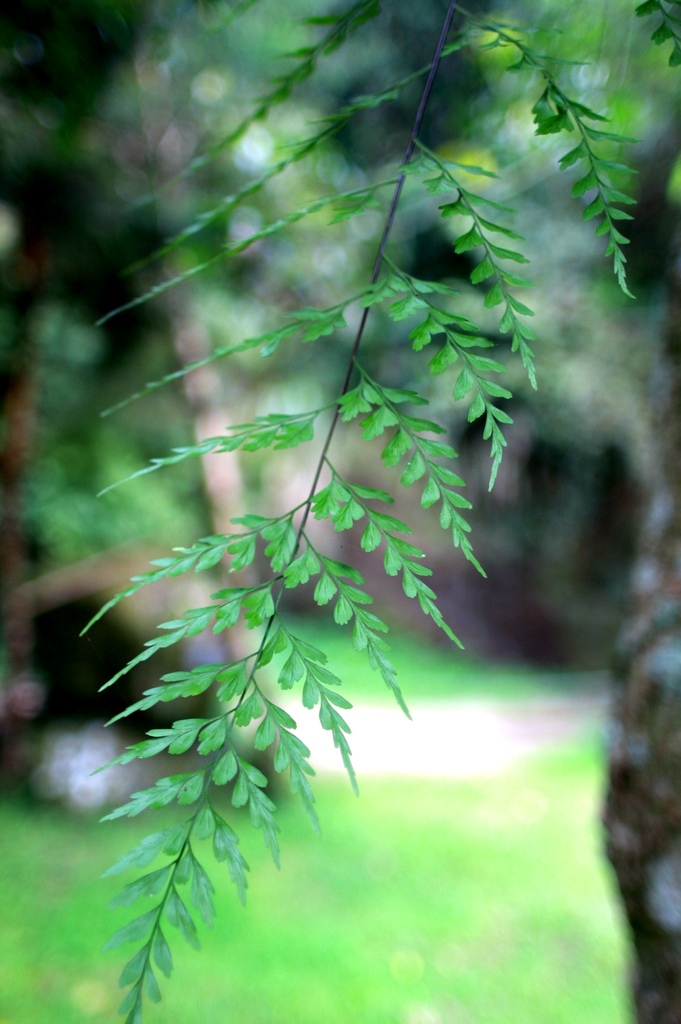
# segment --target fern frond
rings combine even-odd
[[[532,108],[537,135],[541,136],[576,131],[580,142],[560,159],[559,164],[561,171],[583,160],[586,173],[573,185],[572,193],[577,199],[592,191],[595,196],[583,211],[584,220],[603,215],[594,234],[608,237],[605,255],[613,257],[613,268],[620,287],[625,294],[632,297],[626,282],[626,258],[622,248],[629,240],[619,231],[614,222],[632,218],[619,206],[635,204],[634,199],[614,186],[611,179],[611,172],[634,173],[633,169],[622,163],[616,163],[601,156],[594,143],[613,143],[620,146],[637,140],[620,134],[595,128],[586,122],[607,122],[607,118],[567,95],[550,67],[550,63],[564,63],[530,48],[524,41],[520,31],[484,18],[480,19],[466,13],[470,25],[486,36],[492,34],[494,38],[485,42],[486,46],[506,46],[514,48],[519,54],[519,60],[506,69],[513,72],[527,71],[538,74],[544,80],[544,90]]]
[[[162,245],[143,258],[130,265],[124,273],[130,275],[167,255],[208,227],[227,217],[244,202],[260,192],[274,179],[295,163],[300,162],[344,128],[355,115],[369,109],[375,109],[384,104],[395,101],[404,89],[431,71],[431,63],[419,69],[375,93],[358,96],[348,104],[332,114],[321,118],[321,123],[326,126],[308,138],[291,143],[284,147],[285,157],[278,161],[258,178],[248,183],[233,195],[227,196],[216,206],[202,213],[192,222]],[[464,36],[461,40],[450,48],[450,53],[464,45]]]
[[[669,66],[676,67],[681,66],[681,18],[671,13],[674,8],[679,6],[676,0],[667,3],[663,0],[647,0],[636,7],[636,16],[641,17],[658,14],[662,20],[651,35],[651,40],[658,46],[672,40],[673,47],[668,60]]]
[[[409,334],[414,350],[419,351],[429,345],[440,334],[444,335],[444,342],[429,363],[431,375],[442,374],[454,365],[459,373],[452,393],[455,400],[461,400],[470,393],[468,416],[469,423],[485,415],[483,438],[491,441],[492,466],[489,487],[493,486],[506,443],[500,424],[511,424],[511,418],[496,402],[512,398],[511,392],[489,376],[505,371],[504,365],[473,350],[494,348],[494,343],[483,336],[478,326],[466,317],[450,312],[429,298],[429,293],[458,294],[455,290],[440,284],[419,281],[388,262],[409,291],[407,297],[390,307],[391,316],[397,321],[418,312],[425,318]],[[517,284],[520,279],[497,265],[500,248],[488,242],[487,267],[497,274],[495,285],[506,304],[499,328],[501,332],[512,330],[512,351],[519,350],[531,383],[536,386],[532,351],[528,342],[535,335],[516,314],[531,315],[532,311],[507,291],[509,283]],[[455,243],[458,252],[484,243],[478,229],[481,224],[487,225],[489,230],[505,230],[478,216],[470,203],[471,192],[442,209],[445,216],[449,207],[461,205],[455,212],[473,216],[475,226]],[[471,273],[471,280],[476,283],[479,264]],[[463,550],[470,559],[472,552],[467,544]],[[490,306],[489,297],[493,292],[487,291],[485,305]],[[465,238],[465,244],[458,245]]]
[[[307,205],[270,223],[245,238],[225,244],[220,251],[212,257],[165,281],[153,286],[143,294],[111,311],[97,321],[97,326],[101,326],[115,316],[135,308],[191,279],[226,260],[234,257],[248,249],[255,243],[278,233],[291,225],[295,224],[320,211],[341,203],[345,200],[353,200],[364,196],[371,197],[380,190],[396,183],[397,178],[391,178],[366,186],[320,197]]]
[[[193,361],[158,379],[150,382],[115,405],[105,410],[102,415],[107,416],[119,411],[140,398],[207,365],[236,354],[260,347],[263,358],[274,354],[284,340],[299,334],[304,342],[311,341],[345,327],[344,313],[349,306],[356,302],[366,307],[382,300],[374,295],[374,287],[369,285],[339,302],[327,307],[306,307],[281,314],[288,322],[276,329],[247,339],[237,344],[218,347],[201,359]]]
[[[451,529],[453,543],[484,577],[484,572],[475,555],[468,535],[471,528],[460,511],[472,508],[470,502],[455,489],[465,486],[464,481],[438,459],[456,459],[457,453],[453,447],[445,442],[424,436],[429,433],[442,434],[445,430],[435,422],[406,414],[400,407],[404,403],[424,405],[427,401],[415,392],[382,387],[359,365],[361,377],[359,385],[341,399],[342,418],[346,423],[364,413],[370,413],[360,423],[363,440],[372,440],[394,426],[395,431],[385,445],[381,457],[387,467],[396,467],[408,456],[400,478],[401,485],[409,487],[422,480],[421,506],[426,509],[440,501],[439,523],[443,529]],[[355,497],[356,519],[360,510],[370,518],[363,544],[378,546],[384,538],[389,549],[390,544],[379,528],[388,522],[383,514],[373,513]],[[343,524],[354,508],[347,497],[339,507],[343,512]],[[392,528],[409,534],[411,528],[390,516]],[[456,644],[460,642],[439,617],[437,623]],[[335,524],[340,518],[341,512],[332,507],[328,513]],[[337,482],[335,495],[330,498],[338,503],[343,501]],[[390,568],[397,567],[398,563],[391,556]],[[413,586],[408,596],[417,596]]]
[[[324,411],[333,407],[333,403],[315,410],[294,414],[269,414],[257,417],[253,422],[231,426],[229,434],[208,438],[194,444],[174,448],[171,455],[152,459],[150,464],[134,472],[127,477],[105,488],[100,494],[107,493],[116,487],[162,468],[177,464],[191,458],[240,450],[253,451],[271,447],[277,450],[293,448],[314,438],[314,422]]]
[[[252,562],[259,537],[274,575],[255,586],[223,589],[212,596],[214,604],[191,610],[159,627],[164,631],[106,685],[163,648],[210,629],[216,634],[242,620],[261,635],[257,650],[240,660],[164,677],[165,687],[153,687],[133,709],[143,710],[157,701],[206,692],[212,686],[226,709],[210,718],[178,720],[171,729],[152,729],[145,740],[125,751],[120,761],[193,751],[203,761],[198,768],[165,777],[147,789],[139,791],[107,817],[131,816],[176,802],[194,809],[181,825],[149,837],[110,869],[110,873],[147,866],[160,854],[170,861],[125,888],[118,900],[127,905],[145,893],[161,897],[153,908],[118,931],[109,945],[145,940],[123,971],[120,984],[131,987],[121,1007],[128,1024],[140,1024],[144,992],[154,1001],[160,996],[153,965],[168,975],[173,964],[164,928],[175,926],[192,946],[199,942],[190,903],[207,924],[213,922],[212,885],[194,850],[194,842],[212,838],[215,859],[226,862],[242,899],[245,893],[247,866],[238,849],[238,838],[209,800],[212,787],[230,785],[232,806],[248,808],[250,820],[278,863],[278,830],[274,804],[263,791],[267,778],[235,750],[234,731],[257,721],[256,745],[260,750],[276,745],[275,770],[289,770],[292,788],[298,791],[311,820],[317,824],[308,777],[313,774],[307,748],[295,737],[293,718],[262,692],[258,672],[283,655],[278,681],[283,691],[300,684],[303,706],[318,709],[320,725],[330,732],[355,790],[357,786],[347,737],[350,729],[341,712],[352,706],[338,691],[340,681],[326,666],[326,655],[291,632],[278,612],[283,593],[316,578],[313,597],[322,606],[334,600],[334,618],[341,624],[353,621],[353,639],[405,707],[380,635],[388,627],[366,607],[373,602],[358,571],[314,547],[305,528],[309,515],[331,516],[338,530],[365,516],[386,543],[386,569],[390,574],[399,560],[405,594],[417,597],[424,612],[453,637],[436,606],[434,592],[423,582],[429,571],[420,564],[418,550],[399,535],[410,529],[369,503],[382,497],[381,492],[342,481],[328,460],[328,450],[341,414],[339,404],[324,441],[306,502],[278,518],[243,515],[233,521],[246,530],[235,537],[210,538],[197,550],[189,549],[155,567],[159,571],[135,580],[125,595],[165,574],[180,574],[230,554],[234,570]],[[299,441],[321,410],[298,416],[269,416],[238,426],[225,438],[215,438],[173,453],[171,462],[215,450],[256,449],[266,444],[285,446]],[[347,393],[370,306],[409,290],[395,273],[379,285],[380,268],[404,178],[399,175],[369,285],[359,297],[364,309],[340,394]],[[408,429],[429,458],[444,454],[427,435],[434,426],[398,408],[407,401],[419,404],[418,396],[396,389],[374,389],[377,407],[361,422],[365,437],[380,434],[380,407],[387,411],[388,423],[396,408],[399,429]],[[333,203],[359,201],[360,210],[381,184],[325,198],[270,225],[229,250],[229,255]],[[333,49],[355,26],[378,10],[375,0],[367,0],[352,7],[351,14],[313,19],[315,24],[332,25],[323,53]],[[328,311],[302,309],[291,326],[305,341],[324,336],[338,328],[343,309]],[[451,0],[404,162],[408,163],[454,11],[455,0]],[[323,469],[331,470],[331,504],[318,487]],[[192,882],[188,897],[181,896],[180,887]],[[339,492],[348,497],[331,507]],[[438,479],[447,486],[453,481],[443,474]],[[294,84],[291,77],[283,85],[284,92]],[[206,265],[192,268],[191,277]]]

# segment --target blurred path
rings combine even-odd
[[[567,697],[541,697],[524,700],[456,700],[416,703],[411,707],[412,722],[395,705],[359,705],[344,714],[352,730],[349,738],[353,763],[358,776],[406,776],[428,778],[461,778],[487,776],[503,772],[520,758],[536,750],[569,742],[581,734],[598,732],[605,725],[608,700],[603,687],[594,678],[595,692]],[[107,803],[124,803],[130,791],[153,785],[158,772],[165,766],[169,775],[178,768],[172,755],[160,754],[151,762],[142,760],[110,772],[98,772],[100,766],[122,753],[125,743],[137,736],[103,730],[101,722],[55,724],[48,732],[40,763],[32,779],[37,792],[49,799],[60,798],[76,809],[96,809]],[[346,773],[330,735],[320,727],[317,710],[307,710],[292,700],[286,708],[298,724],[298,734],[311,750],[311,765],[321,774]]]
[[[593,732],[604,727],[607,711],[607,696],[600,695],[569,698],[539,698],[534,700],[509,702],[481,701],[442,702],[417,704],[411,708],[412,722],[398,709],[387,706],[358,706],[343,714],[352,729],[349,740],[357,775],[397,775],[458,778],[489,775],[503,771],[519,758],[538,749],[565,742],[586,732]],[[289,709],[298,722],[298,734],[312,751],[311,763],[319,773],[345,772],[340,757],[328,733],[322,730],[315,712],[298,707]]]

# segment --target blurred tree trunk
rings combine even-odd
[[[18,324],[9,366],[0,391],[0,417],[3,427],[0,455],[0,615],[4,653],[3,670],[0,674],[0,782],[11,785],[25,773],[24,741],[27,723],[40,711],[43,696],[41,687],[33,674],[33,611],[31,597],[21,585],[26,582],[30,563],[25,527],[24,500],[25,477],[31,456],[35,403],[32,325],[33,314],[44,290],[48,263],[48,247],[41,233],[24,224],[23,244],[18,255],[16,270]]]
[[[650,485],[649,500],[633,579],[631,612],[620,641],[616,668],[617,690],[610,761],[610,777],[605,819],[608,836],[608,854],[616,872],[634,944],[633,987],[638,1024],[679,1024],[681,1020],[681,254],[677,251],[669,274],[667,320],[652,385],[656,455]]]
[[[225,388],[215,364],[209,363],[182,377],[183,390],[192,416],[195,440],[199,442],[224,433],[228,421],[239,421],[248,414],[240,415],[240,397],[248,393],[247,383],[239,381],[231,386],[231,394],[225,394]],[[234,530],[230,520],[244,508],[244,484],[238,456],[230,458],[219,454],[209,454],[201,457],[201,469],[214,533],[227,533]],[[209,356],[211,349],[210,342],[199,323],[175,311],[172,316],[173,328],[173,344],[179,360],[183,366],[202,360]]]
[[[243,382],[232,383],[228,395],[215,364],[209,363],[194,370],[182,378],[183,389],[192,418],[195,440],[199,442],[224,433],[228,420],[237,421],[250,418],[247,414],[241,415],[239,409],[248,388]],[[244,485],[238,453],[232,453],[231,457],[220,454],[208,454],[201,457],[202,476],[213,534],[231,533],[234,529],[231,521],[244,507]],[[173,344],[179,360],[184,366],[205,359],[210,353],[210,341],[200,324],[171,307],[173,329]],[[229,637],[224,633],[212,640],[225,656],[227,650],[231,659],[247,656],[251,648],[251,637],[243,622],[239,622],[229,630]],[[240,571],[236,585],[245,586],[255,582],[251,568]]]

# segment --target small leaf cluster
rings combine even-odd
[[[455,366],[458,372],[452,395],[458,401],[470,395],[467,418],[470,423],[484,415],[483,439],[491,441],[492,470],[489,484],[493,485],[506,443],[501,424],[509,425],[512,418],[497,404],[498,400],[511,398],[511,392],[489,376],[505,371],[505,365],[474,350],[495,348],[494,342],[483,336],[479,327],[467,317],[450,311],[434,301],[432,295],[458,296],[456,290],[442,283],[422,281],[400,270],[392,262],[393,272],[387,280],[392,294],[400,292],[405,296],[391,304],[387,312],[396,322],[418,313],[425,318],[408,334],[414,350],[421,351],[439,335],[443,335],[443,341],[429,363],[430,373],[437,376]],[[533,312],[508,292],[507,272],[499,267],[498,283],[506,304],[500,327],[501,331],[513,331],[512,351],[519,349],[531,381],[535,385],[533,354],[528,340],[535,335],[519,318],[519,312],[529,315]],[[459,197],[456,202],[443,207],[443,216],[454,216],[449,209],[455,207],[457,213],[468,210]],[[464,252],[469,242],[457,239],[455,245]],[[472,216],[483,225],[492,223],[473,212]],[[441,454],[452,458],[451,450],[442,449]],[[475,228],[461,237],[466,239]],[[500,258],[492,252],[493,260]],[[417,457],[415,467],[421,466]]]
[[[120,986],[129,990],[120,1007],[120,1013],[126,1016],[126,1024],[138,1024],[142,1019],[142,1005],[145,994],[154,1002],[160,1001],[160,992],[154,967],[167,977],[172,973],[173,959],[164,927],[175,928],[194,949],[200,946],[195,920],[189,908],[190,903],[208,927],[212,927],[215,912],[213,902],[214,888],[205,869],[194,852],[193,841],[211,839],[215,860],[226,862],[241,899],[245,899],[248,866],[238,848],[238,837],[208,800],[204,800],[199,812],[183,823],[150,835],[106,871],[104,875],[116,875],[132,868],[145,868],[160,855],[172,858],[165,865],[143,875],[125,886],[110,903],[112,907],[131,906],[139,900],[159,897],[155,905],[119,929],[105,946],[105,951],[126,943],[146,940],[126,964],[120,976]],[[244,762],[239,770],[253,780],[252,785],[261,784],[257,770]],[[186,894],[179,891],[186,886]]]
[[[275,615],[273,603],[256,607],[253,589],[240,591],[239,603],[247,608],[246,621],[253,628],[268,619],[268,626],[255,654],[228,664],[204,665],[183,673],[172,673],[164,677],[165,687],[154,688],[124,714],[159,701],[201,694],[215,683],[218,699],[227,705],[227,710],[210,718],[177,719],[170,728],[149,730],[146,739],[129,747],[112,765],[161,754],[182,755],[192,751],[207,762],[198,768],[161,778],[153,786],[132,794],[129,801],[106,816],[108,820],[162,807],[176,800],[179,805],[195,805],[192,815],[181,825],[149,836],[110,869],[107,875],[147,866],[160,854],[171,858],[168,864],[128,884],[114,900],[114,905],[130,905],[142,896],[161,896],[156,906],[120,929],[105,948],[150,936],[124,968],[120,985],[132,987],[120,1009],[130,1023],[140,1021],[143,993],[155,1001],[159,992],[153,964],[168,975],[173,964],[163,927],[165,923],[177,928],[189,943],[198,947],[196,927],[188,904],[192,904],[209,927],[213,921],[212,884],[195,854],[192,841],[212,838],[215,859],[226,862],[241,899],[245,899],[247,865],[239,850],[237,835],[209,800],[210,787],[230,784],[232,807],[247,808],[251,825],[259,830],[276,863],[279,857],[278,832],[274,804],[264,791],[268,779],[235,750],[232,731],[258,721],[254,739],[256,750],[276,746],[274,766],[278,772],[289,770],[292,789],[299,794],[315,826],[317,822],[308,776],[314,774],[308,760],[309,751],[295,733],[296,723],[286,711],[264,696],[254,674],[287,646],[304,668],[282,670],[282,680],[289,685],[305,675],[303,702],[310,707],[321,701],[320,719],[331,730],[351,771],[345,732],[349,729],[335,707],[350,705],[327,684],[340,682],[320,664],[326,657],[289,632]],[[188,896],[183,897],[177,887],[191,882]]]
[[[302,413],[288,414],[274,413],[256,417],[253,422],[231,426],[229,434],[206,438],[197,443],[173,448],[171,455],[155,458],[146,466],[100,492],[105,494],[114,487],[169,466],[175,465],[188,459],[240,450],[251,452],[271,447],[277,450],[293,448],[314,438],[314,423],[324,409],[316,409]],[[318,334],[329,332],[325,329]]]
[[[152,560],[153,570],[131,577],[131,585],[118,593],[106,603],[88,623],[82,633],[87,631],[112,608],[122,600],[133,595],[143,587],[156,583],[165,578],[176,578],[190,571],[203,572],[217,567],[225,558],[229,558],[231,572],[238,572],[250,566],[255,558],[258,539],[262,538],[267,544],[264,554],[270,557],[273,571],[279,573],[295,541],[295,530],[291,524],[298,507],[278,516],[269,517],[253,514],[233,518],[233,524],[246,527],[244,531],[238,533],[211,535],[200,539],[188,548],[176,548],[173,556]],[[180,629],[180,621],[174,624],[166,623],[163,628]],[[234,600],[239,592],[235,591],[230,595]]]
[[[372,669],[377,669],[402,710],[409,716],[393,667],[386,655],[387,645],[380,634],[388,633],[388,625],[366,606],[373,603],[373,597],[361,588],[365,579],[355,568],[324,555],[317,550],[307,534],[303,534],[307,550],[293,562],[285,572],[287,589],[307,582],[311,576],[322,574],[314,589],[314,600],[322,608],[334,600],[334,621],[341,626],[353,622],[353,644],[356,650],[366,652]],[[395,553],[423,555],[415,547],[385,531],[389,528],[409,532],[407,525],[366,505],[366,498],[391,502],[390,496],[376,489],[348,483],[331,466],[332,478],[328,485],[315,494],[311,506],[315,519],[330,519],[337,531],[351,528],[355,521],[367,515],[370,521],[362,536],[363,550],[374,550],[384,538]],[[298,677],[290,675],[296,670],[302,674],[307,646],[299,651],[294,649],[279,678],[280,685],[285,686]],[[377,529],[380,535],[378,542],[374,542]],[[314,649],[317,660],[322,652]],[[307,665],[304,672],[314,671]],[[389,573],[395,576],[399,570]],[[335,685],[341,681],[334,678]]]
[[[581,214],[586,220],[603,215],[594,233],[598,236],[607,236],[606,256],[612,256],[615,274],[623,293],[631,295],[626,283],[625,256],[622,248],[628,241],[613,222],[632,219],[630,214],[618,207],[636,203],[633,198],[613,185],[611,173],[632,174],[634,170],[627,165],[601,156],[594,146],[603,143],[613,143],[619,146],[635,140],[613,132],[594,127],[590,122],[605,123],[608,119],[584,104],[568,96],[549,67],[549,62],[565,63],[536,52],[515,32],[486,19],[469,19],[485,35],[491,32],[492,38],[481,44],[483,49],[512,46],[519,54],[519,59],[507,69],[513,72],[527,71],[539,74],[544,81],[544,89],[532,109],[537,135],[543,136],[576,131],[579,143],[560,159],[559,165],[562,170],[582,161],[585,173],[573,186],[572,195],[579,198],[593,191],[594,197]]]
[[[382,451],[381,458],[386,467],[397,467],[406,459],[400,478],[403,486],[410,487],[419,482],[422,487],[420,503],[424,509],[440,502],[439,522],[443,529],[451,529],[453,544],[482,572],[469,540],[470,526],[460,511],[472,508],[470,502],[457,490],[465,485],[463,480],[438,459],[454,459],[458,454],[450,444],[427,434],[443,435],[445,429],[433,421],[406,413],[401,407],[405,404],[426,405],[428,400],[414,391],[383,387],[360,367],[361,381],[341,399],[341,417],[345,423],[366,413],[360,423],[363,439],[370,441],[395,427]],[[350,525],[350,519],[368,515],[369,525],[361,543],[365,550],[373,550],[382,540],[386,540],[386,572],[395,576],[404,566],[397,567],[399,552],[393,550],[394,538],[388,536],[382,528],[390,523],[391,528],[409,534],[412,529],[400,520],[373,511],[355,495],[341,503],[339,488],[348,485],[337,483],[336,499],[340,508],[331,516],[335,524],[341,521],[343,529]],[[407,574],[410,583],[404,585],[408,596],[422,596],[428,600],[424,610],[432,616],[431,595],[427,595],[425,585],[416,583],[411,574],[430,575],[430,571],[415,570],[412,565]],[[385,501],[393,500],[388,494],[370,489],[369,496]],[[437,622],[455,640],[438,613]]]
[[[668,41],[672,41],[673,47],[668,60],[669,65],[673,67],[681,66],[681,19],[678,15],[678,9],[681,5],[679,0],[646,0],[636,7],[636,15],[641,18],[650,15],[659,15],[662,19],[650,37],[656,45],[661,45]]]

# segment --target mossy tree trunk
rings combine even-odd
[[[620,642],[616,667],[617,689],[611,748],[609,787],[605,817],[608,853],[617,877],[633,941],[633,988],[638,1024],[679,1024],[681,1020],[681,253],[677,252],[669,274],[667,321],[652,385],[656,447],[648,504],[633,581],[631,612]]]

